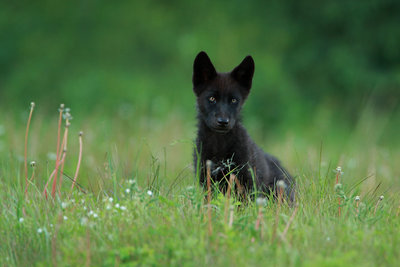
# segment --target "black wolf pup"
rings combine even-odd
[[[199,161],[200,184],[205,186],[206,180],[206,161],[210,160],[212,164],[211,169],[211,177],[214,182],[218,182],[220,188],[223,192],[228,184],[226,174],[233,170],[242,187],[250,194],[255,189],[268,195],[274,190],[278,181],[284,181],[285,191],[290,202],[294,202],[294,180],[275,157],[264,152],[252,141],[240,120],[240,110],[250,91],[255,65],[252,57],[248,56],[232,71],[228,73],[217,73],[211,61],[205,52],[201,52],[195,57],[193,75],[193,89],[197,99],[198,119],[198,130],[194,155],[194,167]]]

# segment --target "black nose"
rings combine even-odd
[[[219,126],[227,126],[229,122],[229,118],[223,118],[219,117],[221,118],[217,118],[217,122]]]

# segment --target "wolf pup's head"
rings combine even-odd
[[[208,55],[204,52],[200,52],[195,58],[193,70],[193,89],[197,99],[197,104],[199,112],[199,119],[204,121],[207,126],[213,131],[221,134],[228,133],[235,125],[238,119],[241,108],[249,93],[251,88],[254,71],[254,62],[252,56],[247,56],[238,66],[228,73],[217,73]]]

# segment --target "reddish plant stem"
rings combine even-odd
[[[225,225],[227,223],[228,215],[228,209],[229,209],[231,193],[233,182],[235,180],[235,176],[234,174],[230,174],[230,177],[228,185],[227,194],[225,209],[224,214],[224,221]]]
[[[340,195],[338,198],[338,215],[340,218],[341,214],[341,204]],[[337,170],[336,179],[336,185],[339,184],[339,181],[341,170]]]
[[[27,157],[27,153],[28,137],[30,124],[34,108],[35,105],[34,102],[31,102],[31,105],[30,112],[28,120],[27,125],[25,136],[25,140],[24,155],[24,163],[25,181],[25,197],[27,196],[28,182],[28,176]]]
[[[67,117],[66,122],[65,129],[63,139],[64,146],[60,148],[62,152],[63,151],[67,151],[67,147],[68,131],[70,123],[69,122],[68,118]],[[60,171],[59,184],[58,188],[59,192],[59,195],[61,195],[61,190],[63,178],[63,173],[65,161],[63,161],[61,165]]]
[[[275,217],[275,221],[273,230],[271,240],[272,243],[274,241],[276,236],[278,224],[279,224],[279,216],[281,205],[283,194],[283,189],[282,187],[278,187],[278,205],[276,211]]]
[[[47,188],[49,184],[53,178],[56,172],[56,169],[54,169],[49,178],[46,184],[45,185],[43,193],[45,196],[47,200]],[[56,164],[56,168],[58,168],[58,166],[64,162],[66,154],[66,151],[63,151],[62,157],[60,161],[59,161],[57,166]]]
[[[52,187],[52,191],[51,194],[54,199],[55,197],[56,189],[58,172],[59,168],[59,162],[60,158],[59,154],[60,148],[60,135],[61,129],[62,115],[63,109],[60,108],[59,115],[58,127],[57,138],[57,143],[56,158],[56,162],[55,173]]]
[[[282,234],[282,239],[284,240],[286,239],[286,235],[290,227],[290,226],[293,221],[296,214],[298,210],[298,205],[296,205],[294,210],[289,220],[288,221],[286,226]]]
[[[79,150],[79,154],[77,166],[74,177],[71,188],[71,194],[74,187],[75,186],[79,171],[82,157],[83,144],[82,137],[83,133],[81,131],[79,134],[79,143],[80,147]]]

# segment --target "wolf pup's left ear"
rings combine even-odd
[[[210,59],[207,54],[203,51],[201,51],[196,57],[194,61],[193,70],[193,75],[192,79],[195,93],[198,95],[201,93],[201,88],[198,87],[214,79],[217,75],[217,73]]]
[[[232,77],[248,90],[250,90],[252,84],[252,80],[254,72],[255,66],[253,58],[251,56],[247,56],[231,73]]]

